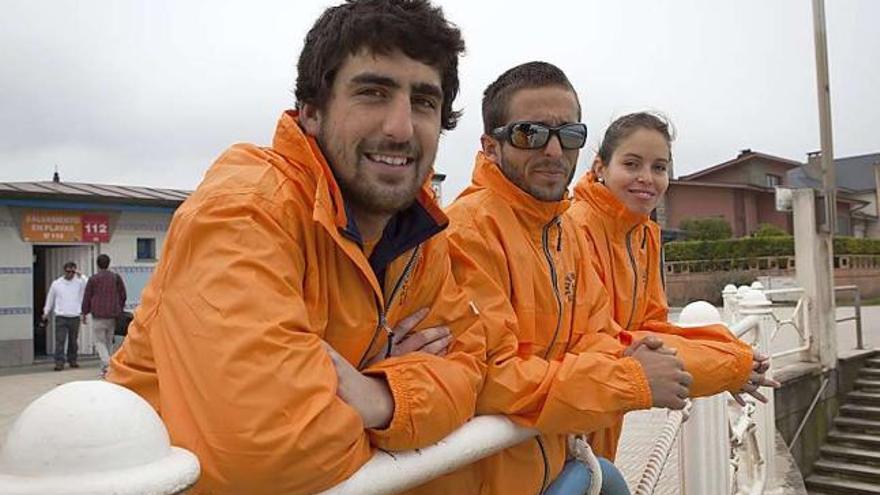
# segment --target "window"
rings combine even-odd
[[[849,212],[837,212],[837,230],[836,235],[845,236],[853,236],[853,231],[851,223],[851,218]]]
[[[137,238],[137,253],[136,260],[156,260],[156,245],[155,238]]]
[[[774,187],[782,185],[782,180],[781,176],[773,174],[766,174],[766,182],[767,187]]]

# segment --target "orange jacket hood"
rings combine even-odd
[[[455,277],[477,304],[487,334],[489,367],[477,407],[478,414],[505,414],[519,424],[539,430],[541,435],[428,485],[431,493],[459,493],[455,480],[468,479],[473,487],[464,493],[497,494],[515,493],[537,494],[559,475],[566,458],[566,434],[591,431],[613,423],[624,412],[651,406],[650,388],[639,363],[633,358],[620,358],[623,347],[608,308],[608,300],[589,262],[582,258],[587,247],[561,218],[569,202],[540,202],[508,181],[497,165],[480,153],[476,158],[472,183],[448,209],[450,249]]]
[[[631,211],[606,186],[598,181],[594,172],[589,171],[574,185],[573,194],[576,201],[587,201],[591,206],[611,220],[608,223],[617,227],[622,231],[626,231],[637,225],[657,225],[650,220],[649,216]]]
[[[541,201],[519,188],[504,175],[499,165],[490,159],[482,152],[478,152],[475,158],[475,164],[472,176],[472,183],[461,193],[457,199],[462,199],[482,191],[490,190],[508,203],[518,219],[526,229],[541,228],[554,218],[558,217],[570,206],[570,202],[567,198],[560,201]]]
[[[632,212],[603,184],[598,182],[593,172],[588,172],[577,183],[574,189],[574,202],[568,216],[590,242],[594,254],[593,261],[597,271],[612,299],[612,311],[617,322],[626,330],[637,330],[646,319],[666,321],[668,314],[661,270],[661,242],[659,226],[646,215]]]
[[[193,493],[230,494],[318,493],[344,480],[370,458],[373,446],[388,450],[420,448],[439,440],[472,416],[485,364],[485,341],[481,323],[452,276],[445,233],[438,232],[446,218],[423,191],[411,214],[432,219],[433,232],[411,233],[418,241],[385,264],[383,277],[346,231],[350,227],[340,192],[315,141],[301,132],[293,112],[282,114],[271,149],[242,144],[229,148],[208,171],[202,183],[175,213],[159,263],[145,290],[124,346],[113,357],[108,378],[139,393],[159,412],[174,443],[198,454],[203,474]],[[321,341],[328,343],[353,364],[362,368],[368,358],[387,352],[388,329],[424,306],[431,309],[418,328],[447,326],[456,338],[444,358],[418,353],[389,358],[362,370],[365,374],[385,376],[396,405],[390,426],[381,430],[365,430],[357,412],[336,395],[337,375]]]

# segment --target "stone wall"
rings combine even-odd
[[[752,270],[676,273],[666,273],[666,290],[669,306],[680,307],[695,300],[704,300],[720,305],[721,299],[721,291],[726,284],[747,285],[760,278],[767,277],[779,278],[784,277],[795,278],[795,271],[786,269],[772,269],[768,270]],[[835,286],[854,285],[858,286],[862,300],[880,297],[880,268],[839,268],[834,271]],[[851,301],[851,293],[840,293],[840,301]]]

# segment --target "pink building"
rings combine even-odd
[[[775,211],[775,187],[810,187],[816,184],[806,184],[801,178],[809,167],[803,163],[746,149],[733,159],[671,181],[664,199],[656,210],[657,220],[666,232],[674,232],[680,228],[682,221],[689,219],[720,217],[727,221],[735,237],[748,236],[757,230],[761,224],[773,224],[788,232],[792,233],[792,219],[790,213]],[[866,201],[844,188],[838,193],[838,234],[843,235],[870,235],[874,230],[858,226],[877,223],[877,213],[865,211]],[[850,174],[844,165],[852,160],[847,158],[835,161],[838,177]],[[875,184],[871,189],[876,192],[878,188]],[[810,163],[816,158],[813,153]]]

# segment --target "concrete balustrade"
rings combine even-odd
[[[61,385],[33,401],[16,419],[0,452],[0,493],[7,495],[165,495],[180,493],[197,481],[200,471],[198,459],[190,452],[170,445],[168,433],[154,409],[138,395],[125,388],[104,381],[79,381]]]
[[[756,409],[755,418],[760,457],[758,461],[761,475],[747,493],[758,495],[765,493],[771,477],[775,471],[775,416],[774,393],[765,393],[767,403],[754,402]],[[772,312],[772,302],[768,300],[761,290],[753,289],[744,293],[739,303],[741,314],[746,317],[754,315],[759,319],[756,338],[757,350],[762,353],[769,356],[771,352],[770,345],[770,336],[774,333],[775,323]],[[768,378],[772,378],[772,368],[765,373]]]
[[[700,448],[683,448],[682,463],[683,485],[687,494],[708,494],[729,495],[728,480],[730,450],[727,431],[726,401],[722,393],[715,396],[692,400],[691,418],[683,425],[682,441],[685,446],[700,446]],[[686,328],[722,323],[721,315],[715,307],[704,301],[698,301],[685,306],[676,325]],[[734,294],[736,290],[731,284],[725,288],[727,298]]]
[[[722,310],[723,321],[729,324],[734,323],[736,308],[735,309],[737,289],[736,286],[732,284],[727,284],[724,288],[722,292],[723,309]]]

